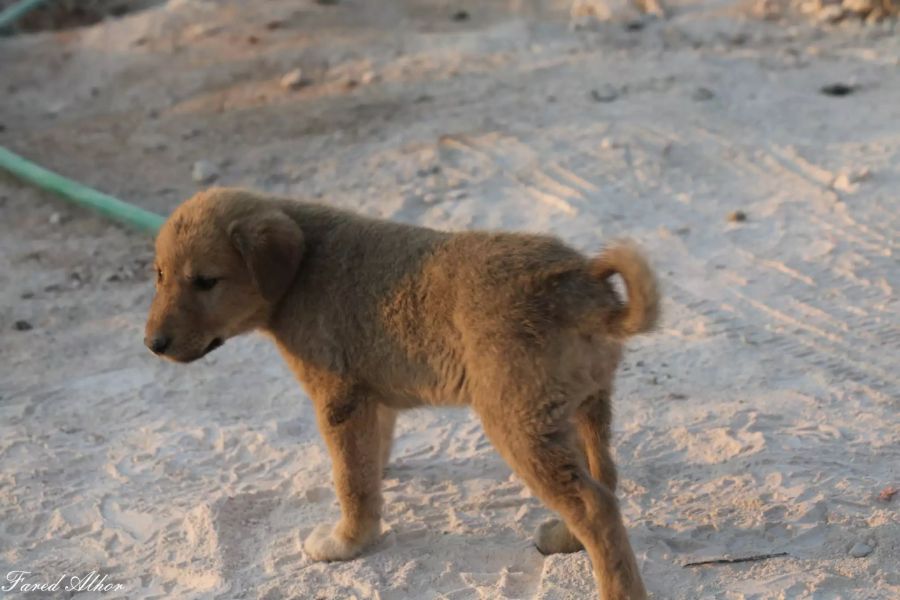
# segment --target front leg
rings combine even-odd
[[[325,440],[332,459],[333,479],[342,514],[340,521],[334,525],[319,525],[304,542],[304,550],[313,560],[348,560],[360,554],[380,533],[382,452],[378,423],[377,404],[374,398],[355,386],[340,386],[339,390],[332,389],[330,393],[315,394],[314,400],[320,432]]]

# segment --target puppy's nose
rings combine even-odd
[[[145,344],[150,350],[156,354],[164,354],[171,342],[171,338],[163,335],[157,335],[150,337],[152,336],[145,337]]]

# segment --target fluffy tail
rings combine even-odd
[[[627,337],[652,330],[658,321],[660,310],[660,301],[657,281],[647,261],[633,243],[627,240],[618,242],[605,249],[593,262],[592,270],[595,276],[605,279],[617,274],[623,278],[628,298],[626,302],[611,313],[608,325],[612,335],[619,337]]]

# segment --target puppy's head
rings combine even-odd
[[[196,195],[178,208],[162,227],[156,241],[156,293],[151,306],[145,331],[145,344],[156,354],[178,362],[190,362],[217,348],[229,338],[262,326],[295,277],[303,251],[303,237],[300,228],[275,202],[239,190],[213,189]]]

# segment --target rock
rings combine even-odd
[[[715,95],[712,91],[707,88],[699,87],[692,94],[692,99],[696,101],[706,101],[711,99],[715,97]]]
[[[843,19],[846,13],[845,9],[841,6],[832,4],[821,7],[815,14],[816,20],[820,22],[835,23]]]
[[[596,23],[612,22],[619,23],[630,23],[640,21],[642,16],[631,0],[574,0],[570,9],[570,26],[576,29],[589,28]],[[653,9],[646,12],[654,13]]]
[[[618,147],[617,141],[612,138],[608,137],[601,138],[600,145],[601,149],[608,150],[613,149]]]
[[[776,20],[782,16],[782,4],[777,0],[756,0],[752,10],[756,17],[765,20]]]
[[[850,95],[856,90],[856,86],[842,83],[836,83],[823,86],[820,90],[821,94],[838,97]]]
[[[871,172],[867,167],[839,174],[833,181],[831,185],[832,189],[849,193],[857,191],[859,187],[858,183],[866,180],[871,176]]]
[[[219,174],[216,165],[206,160],[201,160],[194,163],[192,170],[192,177],[195,182],[203,184],[207,184],[216,180]]]
[[[465,10],[458,10],[451,15],[451,19],[456,22],[466,21],[470,18],[470,14]]]
[[[17,320],[14,325],[15,330],[20,331],[27,331],[33,329],[33,327],[28,321],[22,320]]]
[[[304,78],[302,70],[298,68],[287,73],[281,77],[280,82],[281,87],[288,89],[298,89],[307,85],[309,85],[310,81]]]
[[[52,225],[58,225],[61,221],[61,217],[60,213],[56,212],[55,212],[50,215],[49,219],[49,223]]]
[[[852,557],[856,558],[860,558],[868,556],[873,550],[873,548],[866,544],[861,542],[857,542],[850,548],[849,553]]]
[[[747,220],[747,216],[745,212],[740,210],[736,210],[728,214],[727,219],[730,222],[744,222]]]
[[[590,96],[594,101],[606,103],[611,102],[617,99],[620,93],[612,86],[607,84],[597,89],[591,89]]]
[[[880,8],[880,2],[876,2],[876,0],[842,0],[841,7],[848,13],[862,17],[866,16],[877,8]]]

